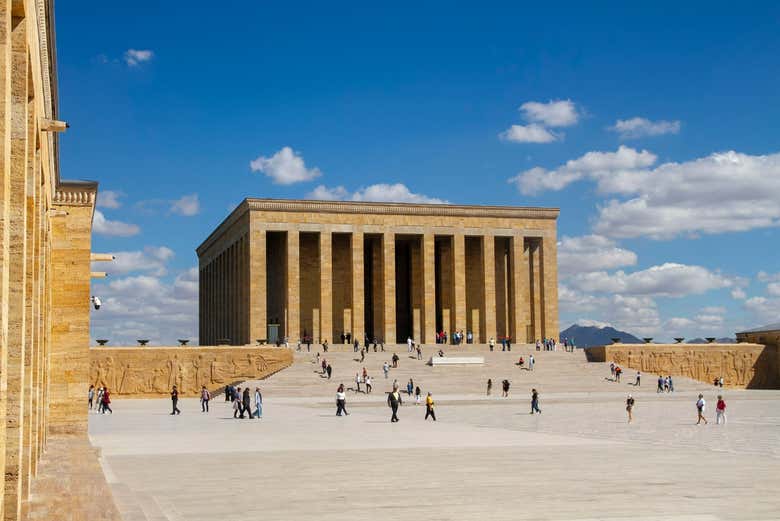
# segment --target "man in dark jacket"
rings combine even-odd
[[[388,406],[392,409],[392,413],[391,422],[398,422],[399,420],[397,416],[398,407],[402,402],[401,394],[398,390],[398,386],[394,384],[392,392],[388,394],[388,398],[387,400]]]
[[[251,404],[251,400],[250,393],[248,385],[243,391],[242,402],[242,406],[240,416],[242,420],[244,417],[244,413],[247,413],[247,418],[252,420]]]
[[[171,415],[175,415],[181,413],[177,406],[178,400],[178,394],[177,386],[173,385],[171,393],[170,392],[172,403],[172,411]]]

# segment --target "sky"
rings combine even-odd
[[[664,341],[674,337],[733,336],[735,331],[780,320],[780,34],[780,6],[767,3],[654,3],[640,7],[624,3],[396,3],[385,8],[358,3],[246,2],[223,8],[213,2],[191,1],[182,9],[169,2],[57,2],[56,14],[60,115],[71,127],[61,138],[61,178],[99,180],[101,190],[94,222],[93,251],[116,253],[108,279],[93,281],[93,293],[102,297],[103,307],[92,314],[92,338],[108,338],[115,345],[146,337],[159,344],[197,337],[197,246],[244,197],[316,198],[558,207],[560,329],[573,323],[607,325]]]

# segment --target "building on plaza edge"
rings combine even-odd
[[[224,343],[239,345],[286,337],[292,342],[309,337],[314,342],[341,342],[343,333],[353,339],[376,338],[389,343],[405,342],[408,336],[425,343],[434,343],[436,332],[472,331],[475,343],[508,336],[515,342],[531,342],[538,338],[558,336],[556,226],[559,209],[491,206],[257,199],[245,199],[197,249],[200,276],[199,323],[201,345]]]

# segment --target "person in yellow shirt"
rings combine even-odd
[[[433,421],[436,421],[436,418],[434,410],[434,401],[430,392],[428,392],[426,399],[426,411],[425,420],[427,420],[429,416],[433,418]]]

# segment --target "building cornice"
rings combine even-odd
[[[247,212],[256,211],[277,212],[324,213],[353,214],[404,215],[439,217],[476,217],[522,219],[545,219],[556,220],[561,210],[554,208],[497,206],[399,203],[307,200],[265,199],[248,198],[241,202],[233,211],[209,236],[196,250],[197,254],[201,255],[228,229]]]
[[[88,206],[94,209],[98,187],[98,183],[93,181],[62,181],[56,188],[53,198],[53,204],[67,206]]]

